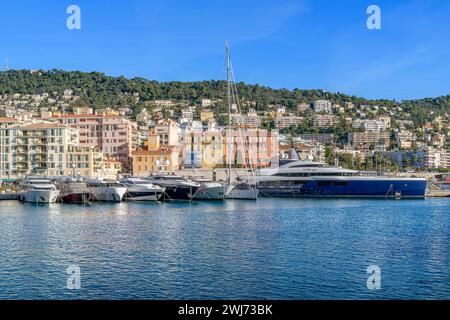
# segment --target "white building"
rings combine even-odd
[[[318,113],[331,113],[332,111],[332,104],[330,101],[326,100],[318,100],[314,102],[313,107],[314,111]]]

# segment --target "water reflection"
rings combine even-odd
[[[449,298],[450,286],[448,265],[450,261],[450,211],[446,205],[448,199],[433,199],[421,201],[320,200],[308,199],[265,199],[258,201],[139,203],[92,204],[88,206],[55,204],[44,206],[5,201],[0,208],[0,284],[0,298],[115,298],[183,299],[187,298],[259,299],[408,298]],[[383,273],[383,290],[377,293],[367,292],[365,270],[369,264],[379,264]],[[65,290],[66,268],[72,264],[80,265],[83,275],[83,289],[76,292]]]

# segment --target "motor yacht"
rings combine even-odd
[[[59,198],[60,192],[50,180],[42,178],[28,178],[20,183],[21,192],[19,193],[18,200],[31,203],[53,203],[57,202]]]
[[[127,191],[125,195],[125,200],[130,201],[157,201],[161,198],[164,193],[165,189],[159,186],[153,184],[147,180],[142,179],[138,178],[128,178],[126,179],[120,180],[120,183],[127,187]]]

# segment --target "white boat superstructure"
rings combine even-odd
[[[120,183],[114,180],[105,179],[103,180],[93,180],[87,181],[87,185],[93,194],[94,200],[98,201],[107,202],[121,202],[123,199],[127,191],[127,187]]]
[[[150,181],[138,178],[129,178],[121,180],[120,179],[120,183],[124,185],[128,189],[124,198],[128,201],[158,201],[164,193],[165,189],[159,186],[152,184]]]
[[[26,202],[33,203],[54,203],[58,201],[59,196],[60,192],[50,180],[41,178],[32,178],[26,179],[20,184],[22,190],[19,194],[19,200]]]

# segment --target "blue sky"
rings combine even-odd
[[[331,1],[327,0],[231,0],[227,1],[205,0],[186,1],[162,0],[111,1],[103,0],[43,0],[39,1],[1,0],[0,15],[0,62],[8,58],[10,67],[16,69],[47,69],[58,68],[68,70],[99,71],[110,75],[139,76],[160,81],[187,81],[223,79],[224,41],[229,40],[237,80],[280,88],[322,89],[372,98],[391,98],[400,99],[430,97],[450,94],[450,1],[442,0]],[[382,9],[382,30],[368,30],[366,26],[366,8],[373,3]],[[80,5],[82,16],[82,30],[71,30],[66,29],[66,8],[73,4]]]

